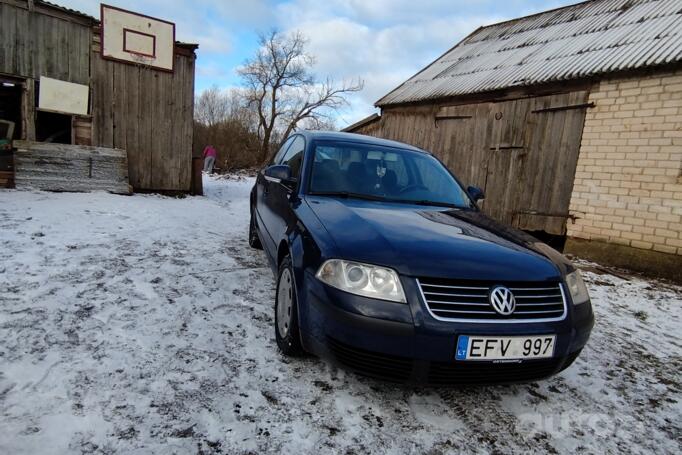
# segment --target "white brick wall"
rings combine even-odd
[[[570,212],[578,218],[575,223],[568,222],[568,235],[573,237],[606,241],[643,249],[682,255],[682,69],[671,73],[625,79],[602,80],[591,92],[590,99],[597,106],[587,111],[570,208]]]

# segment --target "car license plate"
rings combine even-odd
[[[551,358],[553,356],[556,337],[555,335],[504,337],[473,336],[459,335],[457,345],[456,360],[491,361],[529,359]]]

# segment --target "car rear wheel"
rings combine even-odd
[[[251,213],[248,238],[249,246],[256,249],[262,249],[262,245],[258,236],[253,211]]]
[[[297,310],[297,299],[295,287],[293,271],[290,257],[286,256],[282,262],[279,269],[275,305],[275,328],[277,344],[282,353],[288,356],[297,356],[303,353],[300,341]]]

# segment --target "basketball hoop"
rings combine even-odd
[[[131,54],[131,60],[141,66],[147,68],[151,68],[153,65],[154,59],[151,57],[143,55],[137,54]]]

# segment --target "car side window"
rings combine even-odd
[[[303,154],[305,147],[305,141],[303,137],[299,135],[300,136],[295,136],[295,139],[282,158],[281,164],[287,164],[291,169],[291,176],[297,179],[299,178],[303,159]]]
[[[272,165],[277,164],[281,164],[281,161],[285,153],[294,140],[296,136],[291,136],[284,142],[278,151],[273,158],[272,162],[270,164]]]

